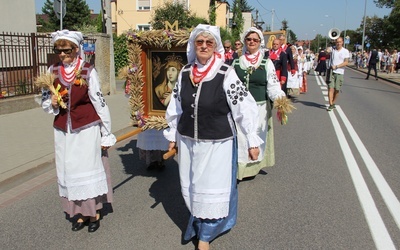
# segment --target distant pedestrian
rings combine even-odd
[[[95,232],[100,226],[100,212],[103,207],[103,203],[109,203],[113,200],[107,149],[116,143],[116,138],[111,132],[111,119],[108,107],[102,94],[98,75],[94,67],[80,58],[81,46],[83,39],[81,32],[62,30],[51,34],[54,46],[54,53],[58,55],[60,61],[49,67],[48,72],[54,74],[54,80],[52,84],[59,94],[51,94],[47,91],[43,91],[42,98],[42,107],[44,111],[54,116],[54,130],[55,160],[57,173],[59,193],[64,211],[73,221],[72,231],[82,230],[88,223],[88,232]]]
[[[326,62],[327,56],[325,50],[321,50],[318,55],[318,64],[316,70],[320,76],[325,76],[326,72]]]
[[[340,37],[336,39],[336,48],[332,52],[331,57],[331,61],[330,65],[332,70],[331,81],[328,86],[328,92],[329,106],[326,111],[330,111],[336,108],[335,103],[337,99],[343,83],[344,79],[344,75],[345,67],[347,66],[350,55],[349,51],[343,47],[343,39],[344,38]]]
[[[223,46],[224,46],[225,54],[224,52],[225,59],[225,63],[229,65],[231,65],[234,59],[238,58],[238,53],[232,49],[231,41],[229,40],[225,40]]]
[[[368,68],[367,77],[364,79],[368,80],[369,78],[371,69],[374,69],[375,77],[376,80],[378,80],[377,75],[377,70],[376,66],[378,61],[379,61],[378,51],[375,49],[373,49],[370,53],[369,55],[367,64]]]

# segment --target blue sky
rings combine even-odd
[[[359,27],[363,19],[366,0],[284,0],[247,0],[248,5],[259,11],[259,21],[263,21],[271,26],[272,20],[274,30],[281,29],[281,23],[285,18],[288,22],[289,28],[297,35],[298,39],[313,39],[317,34],[327,35],[328,31],[334,26],[340,30],[349,29],[353,30]],[[367,17],[376,15],[381,18],[386,15],[390,15],[390,10],[385,8],[380,8],[376,7],[372,0],[367,0],[366,13]],[[86,0],[89,6],[95,13],[99,13],[101,5],[101,0]],[[43,7],[45,0],[34,0],[36,5],[36,13],[41,13],[41,8]],[[234,0],[227,0],[231,4]],[[274,12],[274,19],[272,19],[272,12]],[[190,0],[193,1],[206,1],[204,0]]]

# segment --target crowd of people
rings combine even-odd
[[[284,35],[272,41],[272,48],[266,51],[264,37],[261,31],[253,27],[245,31],[240,39],[234,42],[221,40],[219,27],[200,24],[190,32],[186,50],[187,64],[182,66],[179,61],[171,60],[166,63],[164,81],[154,89],[155,95],[166,108],[165,117],[169,127],[163,131],[149,130],[138,135],[138,148],[149,169],[164,169],[162,153],[179,148],[177,157],[182,195],[190,215],[184,236],[185,240],[197,239],[197,250],[210,249],[210,242],[235,226],[237,217],[238,191],[237,186],[241,181],[254,179],[261,169],[275,165],[273,122],[273,112],[277,112],[281,124],[287,123],[287,115],[293,107],[290,98],[307,92],[307,76],[313,68],[321,75],[330,75],[328,112],[333,109],[343,80],[344,69],[348,61],[348,51],[342,47],[343,39],[337,38],[336,49],[331,52],[321,51],[317,55],[307,49],[287,43]],[[54,130],[58,184],[63,208],[72,221],[72,231],[78,231],[88,225],[88,232],[95,232],[100,226],[100,216],[103,203],[112,202],[112,190],[106,149],[116,144],[116,138],[111,133],[111,123],[109,111],[101,92],[96,70],[80,58],[80,48],[83,38],[80,32],[64,30],[53,33],[54,52],[59,55],[60,62],[51,66],[48,71],[56,76],[51,84],[61,92],[55,93],[43,90],[42,107],[48,113],[54,115]]]
[[[382,50],[377,48],[377,58],[376,67],[378,72],[384,72],[388,74],[394,73],[398,73],[400,68],[400,53],[395,49],[391,51],[387,49]],[[368,63],[370,59],[371,53],[374,49],[368,51],[362,51],[364,52],[358,51],[352,53],[352,58],[357,68],[368,68]]]

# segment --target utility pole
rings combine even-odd
[[[262,32],[262,26],[264,23],[263,21],[259,22],[258,20],[259,14],[258,10],[256,10],[256,17],[255,24],[256,28],[260,29]]]
[[[367,0],[365,0],[364,15],[363,24],[363,28],[362,43],[362,51],[361,55],[363,55],[364,49],[365,32],[366,18],[366,12]]]
[[[116,94],[115,70],[114,56],[113,39],[112,29],[111,10],[111,1],[109,0],[102,0],[103,2],[103,11],[104,9],[103,16],[104,21],[105,19],[106,34],[110,36],[110,65],[109,79],[110,85],[110,94]]]
[[[272,12],[271,28],[271,32],[272,31],[275,29],[273,28],[274,24],[274,10],[273,8],[271,12]]]

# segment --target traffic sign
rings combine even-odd
[[[346,35],[344,43],[346,44],[350,44],[350,38],[351,37],[347,36]]]
[[[84,42],[83,47],[84,54],[94,54],[95,52],[95,44],[89,43],[85,43]]]
[[[57,18],[60,19],[61,14],[62,12],[62,18],[64,18],[66,14],[66,5],[65,0],[54,0],[53,9],[55,13]]]

